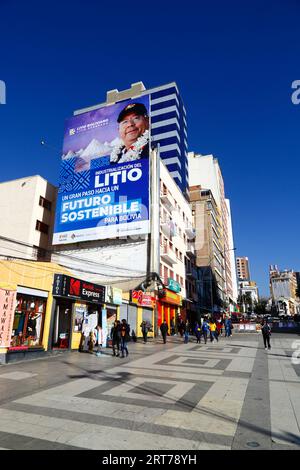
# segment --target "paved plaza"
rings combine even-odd
[[[300,449],[300,366],[292,363],[292,344],[300,336],[280,334],[272,334],[272,348],[269,352],[264,349],[261,334],[236,334],[231,338],[220,338],[219,343],[196,344],[194,337],[187,345],[180,337],[169,338],[166,346],[160,340],[144,343],[129,343],[129,358],[112,357],[110,348],[100,357],[86,353],[66,352],[45,358],[0,366],[0,449],[48,449],[163,450],[174,449],[178,450],[283,449]]]

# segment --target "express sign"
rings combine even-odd
[[[67,297],[74,298],[91,302],[96,303],[105,303],[105,286],[99,285],[61,274],[54,274],[53,294],[54,296]]]

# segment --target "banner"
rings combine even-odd
[[[149,233],[149,115],[149,97],[145,96],[132,100],[128,100],[74,116],[66,121],[54,231],[53,244],[64,244],[91,240],[104,239]]]
[[[14,317],[14,313],[16,306],[16,291],[3,289],[0,289],[0,347],[9,347],[11,343],[12,330],[13,326]]]

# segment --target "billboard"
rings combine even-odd
[[[150,232],[149,207],[149,96],[127,100],[74,116],[66,121],[58,193],[53,240],[53,244],[61,244],[145,234]]]

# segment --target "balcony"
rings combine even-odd
[[[160,248],[160,255],[163,261],[167,262],[167,263],[172,265],[177,263],[177,260],[175,252],[167,245],[161,245]]]
[[[195,248],[194,243],[190,243],[190,241],[187,245],[187,247],[186,252],[187,256],[194,256],[195,254]]]
[[[168,190],[164,190],[160,192],[160,196],[162,204],[167,208],[169,212],[172,212],[175,208],[173,201],[170,194]]]
[[[161,221],[161,230],[164,235],[168,238],[170,239],[171,237],[171,228],[169,222],[167,222]]]
[[[188,225],[187,227],[186,225],[185,231],[186,235],[189,240],[191,240],[195,238],[195,232],[194,228],[190,225]]]

